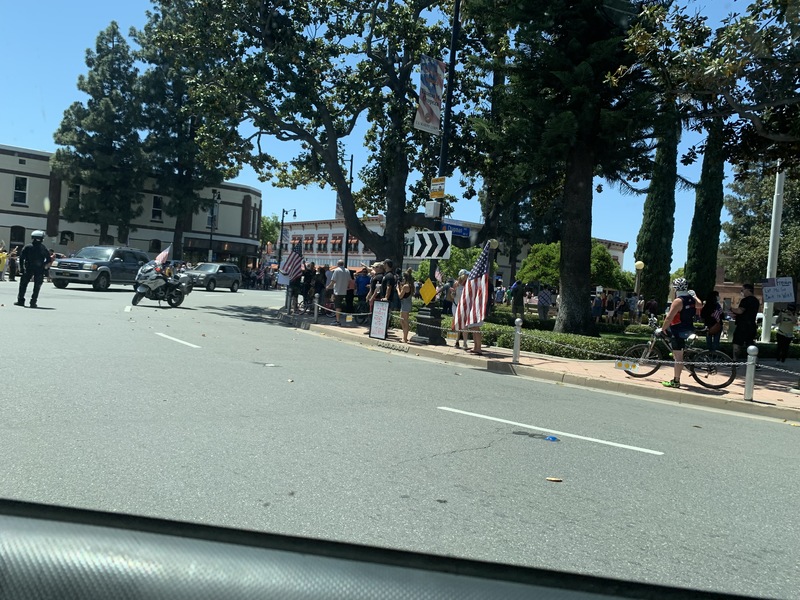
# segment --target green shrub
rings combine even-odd
[[[625,334],[640,335],[651,335],[653,330],[647,325],[629,325],[625,328],[624,332]]]

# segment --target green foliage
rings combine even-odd
[[[280,220],[277,215],[273,214],[270,216],[262,216],[261,219],[259,234],[259,240],[262,246],[265,246],[269,242],[277,244],[280,233]]]
[[[174,6],[163,6],[152,12],[148,12],[149,20],[142,31],[132,30],[131,34],[141,48],[135,55],[148,66],[138,83],[137,94],[143,106],[143,126],[147,133],[144,144],[157,185],[156,191],[165,197],[164,211],[177,219],[173,237],[174,258],[182,257],[182,244],[185,225],[194,213],[211,208],[212,197],[200,197],[199,192],[205,188],[220,185],[224,179],[221,165],[210,157],[202,155],[197,132],[206,118],[198,104],[193,101],[189,93],[191,82],[198,75],[198,69],[186,53],[181,53],[176,46],[164,43],[169,34],[180,30],[181,24],[180,14]]]
[[[686,267],[686,277],[691,287],[699,293],[701,298],[708,298],[715,285],[716,280],[717,260],[721,229],[721,215],[724,199],[724,189],[723,185],[725,160],[725,151],[723,145],[723,123],[720,117],[712,120],[708,126],[708,137],[706,141],[700,181],[696,190],[695,210],[689,237]]]
[[[408,197],[409,175],[416,170],[425,182],[433,173],[439,139],[412,128],[416,93],[415,70],[421,55],[438,56],[448,43],[449,26],[440,21],[440,5],[427,2],[397,3],[387,0],[361,8],[340,0],[315,0],[311,3],[221,2],[214,0],[200,0],[183,4],[181,30],[165,34],[165,45],[174,44],[202,69],[193,83],[192,98],[205,114],[215,115],[201,124],[198,137],[207,156],[222,142],[231,165],[249,162],[264,180],[280,186],[331,185],[341,198],[347,229],[377,255],[388,257],[400,265],[405,232],[411,226],[431,226],[432,222],[416,212],[427,195],[424,184],[413,186]],[[369,162],[359,172],[364,187],[352,194],[342,155],[345,143],[363,144],[369,151]],[[384,233],[370,231],[358,218],[358,211],[386,213]],[[276,158],[272,145],[290,141],[297,150],[294,158],[284,163]],[[355,126],[365,122],[367,130],[362,140],[351,139]],[[452,138],[453,149],[462,146],[457,135]],[[464,93],[463,80],[456,88]]]
[[[523,283],[528,283],[538,281],[546,285],[558,286],[560,279],[561,246],[559,242],[550,244],[538,244],[531,247],[519,270],[518,277]],[[591,253],[591,283],[611,289],[632,290],[634,286],[631,274],[623,273],[618,263],[614,261],[608,249],[601,242],[593,242]]]
[[[483,170],[496,183],[514,162],[522,170],[511,177],[511,184],[518,187],[524,181],[527,191],[561,188],[561,255],[559,272],[562,300],[557,326],[560,331],[589,332],[594,328],[586,295],[591,283],[591,243],[592,178],[599,173],[614,182],[637,168],[649,151],[645,139],[652,120],[653,96],[642,70],[634,66],[625,80],[614,87],[605,76],[624,65],[635,65],[635,58],[622,46],[627,20],[619,21],[593,0],[559,3],[548,0],[527,0],[499,5],[485,0],[468,0],[464,11],[480,19],[495,47],[489,47],[493,60],[483,66],[487,77],[503,76],[503,85],[493,87],[491,100],[477,129],[478,142],[487,144],[489,157],[500,170]],[[512,30],[514,44],[503,44],[503,37],[491,34]],[[508,211],[525,195],[506,199],[502,211]],[[622,2],[634,15],[633,3]]]
[[[642,223],[637,238],[636,260],[641,260],[645,265],[640,277],[641,294],[648,298],[653,297],[660,301],[666,301],[669,293],[670,274],[675,217],[675,191],[677,179],[677,158],[681,124],[674,100],[667,100],[665,104],[664,115],[659,123],[658,141],[650,184],[644,205]]]
[[[739,177],[729,187],[731,194],[725,197],[725,206],[732,218],[722,226],[727,239],[720,248],[727,279],[744,282],[760,280],[766,271],[768,255],[772,209],[775,183],[775,172],[771,166],[761,165],[759,169],[754,168]],[[778,276],[793,276],[795,282],[800,281],[800,204],[800,181],[797,170],[791,170],[786,173],[784,192],[784,204],[778,260]]]
[[[686,3],[652,2],[644,10],[644,16],[630,31],[628,45],[650,65],[664,73],[662,80],[665,92],[691,97],[701,101],[687,107],[690,116],[699,122],[713,115],[726,117],[725,146],[730,150],[732,163],[742,165],[766,160],[773,163],[781,159],[786,167],[800,163],[800,72],[797,68],[800,14],[797,3],[783,0],[754,0],[745,8],[724,19],[721,27],[710,28],[707,19]]]
[[[101,243],[106,241],[110,225],[118,226],[118,242],[127,243],[132,220],[142,213],[140,190],[146,176],[143,150],[138,131],[141,126],[141,105],[136,95],[138,74],[128,44],[114,21],[110,26],[98,35],[94,50],[86,50],[87,74],[79,76],[77,88],[89,96],[87,103],[75,102],[65,112],[63,120],[54,135],[55,142],[61,147],[55,153],[51,161],[53,172],[73,185],[82,185],[80,197],[74,197],[63,206],[63,217],[69,221],[85,221],[99,225]]]

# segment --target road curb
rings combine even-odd
[[[510,357],[506,360],[472,356],[466,353],[443,354],[441,351],[431,350],[424,346],[408,345],[388,340],[381,340],[362,335],[349,327],[337,328],[311,323],[301,318],[295,318],[296,326],[334,338],[367,346],[373,346],[388,351],[435,359],[441,362],[479,368],[495,373],[527,377],[591,389],[641,396],[675,403],[708,407],[773,418],[800,422],[800,410],[752,401],[738,400],[693,393],[689,391],[646,386],[625,382],[546,370],[540,367],[516,364],[511,362]],[[284,321],[293,317],[284,315]]]

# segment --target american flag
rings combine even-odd
[[[159,254],[157,256],[155,259],[155,262],[163,264],[164,263],[168,260],[170,249],[171,251],[171,244],[170,246]]]
[[[300,275],[303,269],[302,264],[301,248],[300,244],[295,244],[293,247],[291,252],[285,260],[281,270],[288,278],[291,281]]]
[[[438,265],[437,266],[435,272],[435,279],[439,282],[441,283],[442,279],[442,274],[440,269]]]
[[[488,294],[488,274],[490,245],[488,241],[468,276],[453,319],[453,330],[462,330],[474,325],[480,324],[485,319]]]

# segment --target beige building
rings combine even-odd
[[[82,191],[50,173],[50,153],[15,147],[0,145],[0,240],[5,241],[7,247],[24,245],[30,241],[30,233],[38,228],[45,231],[48,248],[67,255],[87,245],[102,243],[118,244],[116,227],[110,227],[107,240],[99,240],[99,227],[93,223],[68,222],[61,215],[61,208],[71,194],[78,194]],[[209,247],[213,245],[214,260],[235,262],[242,266],[254,265],[259,253],[259,228],[262,205],[261,191],[251,187],[225,182],[217,188],[202,190],[201,195],[217,199],[215,218],[208,212],[193,215],[185,225],[183,239],[184,259],[194,262],[207,260]],[[163,211],[168,198],[157,193],[156,179],[148,179],[141,191],[144,211],[133,223],[127,245],[143,250],[153,256],[172,244],[176,219]]]

